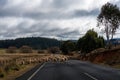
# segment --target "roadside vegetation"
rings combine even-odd
[[[120,10],[118,6],[117,8],[117,5],[112,4],[108,2],[107,4],[106,2],[106,4],[102,6],[101,11],[97,18],[99,28],[100,27],[102,27],[102,29],[106,36],[107,42],[107,44],[106,44],[109,49],[111,48],[111,41],[113,38],[113,37],[115,34],[120,25]]]
[[[80,51],[82,51],[80,52],[85,54],[91,52],[93,50],[98,49],[96,48],[101,48],[105,46],[105,42],[103,37],[99,36],[98,37],[97,31],[96,33],[93,29],[86,32],[88,33],[84,34],[86,35],[84,36],[78,40],[77,45],[77,49]]]
[[[103,33],[105,33],[107,41],[106,39],[106,43],[105,46],[107,48],[101,48],[94,50],[91,52],[87,54],[85,59],[86,59],[93,62],[98,63],[106,64],[111,66],[120,65],[120,47],[118,44],[117,46],[113,44],[112,39],[113,39],[116,32],[120,25],[120,10],[117,6],[117,5],[112,4],[108,2],[107,4],[106,2],[106,4],[102,6],[101,11],[97,18],[98,23],[98,27],[102,28]]]
[[[90,61],[95,63],[107,65],[112,66],[116,66],[120,68],[119,65],[120,67],[120,46],[119,46],[120,44],[116,44],[117,43],[113,42],[112,42],[112,38],[113,39],[116,32],[120,25],[120,9],[117,7],[118,6],[110,3],[106,3],[106,4],[102,6],[101,11],[97,18],[97,25],[101,30],[101,32],[105,33],[106,39],[108,40],[106,40],[101,36],[98,35],[97,32],[94,31],[94,29],[88,30],[84,36],[79,39],[76,43],[72,42],[71,41],[71,46],[69,41],[67,41],[62,44],[62,48],[61,49],[64,53],[65,54],[71,54],[72,52],[74,53],[78,53],[81,54],[75,57],[74,58],[74,59],[78,59],[86,61]],[[73,57],[72,55],[71,58]],[[113,43],[114,43],[115,43],[114,45]]]
[[[22,47],[18,49],[15,47],[9,47],[8,49],[4,49],[4,53],[5,51],[4,55],[3,53],[0,53],[0,79],[4,79],[6,80],[6,78],[10,80],[12,80],[14,78],[19,76],[20,75],[15,76],[17,75],[14,76],[14,73],[16,73],[16,74],[22,70],[25,69],[29,68],[27,67],[32,65],[33,66],[34,66],[38,64],[42,64],[42,63],[50,61],[53,62],[59,61],[62,62],[67,60],[68,58],[68,57],[61,54],[55,54],[53,55],[51,52],[52,52],[56,53],[54,52],[58,51],[58,48],[56,47],[50,50],[50,52],[49,51],[45,50],[40,50],[42,51],[36,50],[34,50],[28,46],[22,46]],[[9,79],[8,76],[11,75],[12,75],[13,73],[13,75],[12,79]],[[22,72],[21,74],[23,74]]]

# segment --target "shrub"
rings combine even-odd
[[[52,47],[48,49],[48,52],[50,53],[57,54],[55,53],[60,53],[60,49],[57,47]]]
[[[16,64],[13,64],[11,68],[11,70],[18,71],[20,70],[20,66]]]
[[[20,52],[23,53],[32,53],[33,52],[31,47],[27,46],[23,46],[20,48]]]
[[[69,41],[66,41],[62,42],[61,47],[61,51],[64,52],[62,53],[66,55],[73,51],[75,51],[76,47],[74,42],[67,40]]]
[[[92,29],[93,30],[88,30],[84,36],[78,40],[77,45],[78,50],[85,54],[86,54],[98,48],[100,48],[104,47],[104,38],[100,36],[99,37],[97,32],[96,32]]]
[[[45,53],[44,50],[38,50],[37,53]]]
[[[15,47],[11,47],[13,46],[9,47],[6,51],[8,53],[16,53],[17,52],[17,48]]]
[[[4,72],[3,68],[0,68],[0,78],[3,78],[5,76],[5,72]]]
[[[5,66],[5,71],[8,72],[12,70],[17,71],[21,70],[20,69],[20,66],[15,63],[10,64]]]

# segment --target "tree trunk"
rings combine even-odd
[[[109,36],[107,32],[106,36],[107,38],[107,48],[110,49],[111,49]]]

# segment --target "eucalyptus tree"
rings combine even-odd
[[[110,49],[110,40],[113,39],[113,35],[115,34],[117,29],[119,28],[120,22],[120,11],[118,7],[116,7],[118,6],[110,3],[106,3],[106,4],[102,6],[101,11],[97,18],[99,28],[100,27],[104,26],[103,29],[105,34],[106,34],[107,41],[107,45]]]

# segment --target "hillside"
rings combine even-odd
[[[120,65],[120,46],[116,46],[118,47],[115,47],[110,50],[102,48],[97,49],[91,52],[86,55],[80,56],[79,59],[87,61],[90,61],[94,63],[102,64],[115,66],[116,65]]]
[[[31,47],[35,49],[46,49],[50,47],[58,46],[59,48],[60,44],[60,41],[59,41],[55,39],[46,38],[38,37],[28,37],[26,38],[19,38],[12,40],[0,40],[0,48],[7,48],[11,46],[16,46],[18,48],[24,45],[26,45]]]

